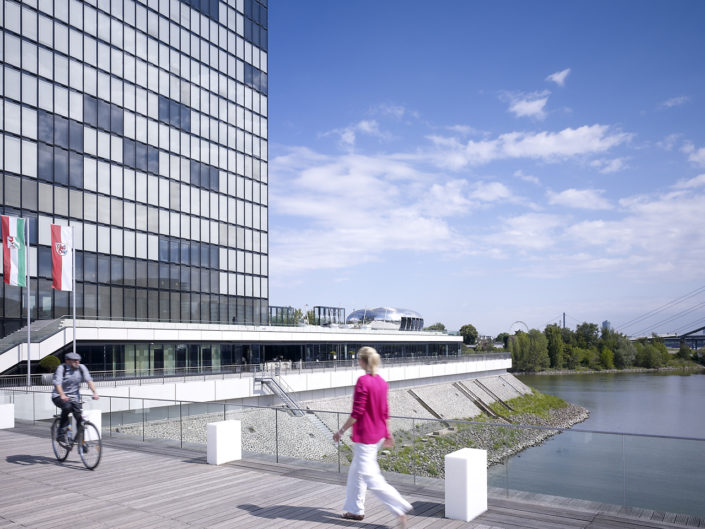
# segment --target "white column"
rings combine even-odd
[[[487,450],[464,448],[445,456],[445,514],[446,518],[468,522],[487,510]]]
[[[220,465],[232,461],[241,459],[241,420],[230,420],[207,424],[207,464]]]

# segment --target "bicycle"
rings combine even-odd
[[[97,427],[92,423],[84,419],[79,426],[75,436],[73,436],[71,422],[69,422],[63,439],[58,439],[57,436],[61,415],[54,415],[54,420],[51,427],[51,437],[53,450],[56,457],[59,462],[65,461],[74,446],[78,446],[78,453],[85,467],[90,470],[94,470],[100,462],[102,454],[102,443],[100,433]]]

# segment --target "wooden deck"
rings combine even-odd
[[[365,522],[346,521],[339,518],[344,497],[344,476],[311,469],[246,461],[216,467],[205,464],[205,454],[157,445],[106,439],[102,462],[96,471],[86,471],[73,453],[64,464],[57,463],[51,449],[46,425],[20,425],[12,430],[0,430],[0,527],[54,528],[58,525],[71,524],[93,528],[308,528],[341,527],[375,529],[395,526],[396,519],[372,495],[368,495]],[[490,510],[469,524],[445,519],[441,493],[417,487],[399,486],[399,490],[415,506],[408,527],[421,529],[562,528],[620,529],[691,527],[705,527],[705,520],[694,517],[520,493],[508,498],[490,497]]]

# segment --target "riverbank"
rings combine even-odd
[[[676,374],[679,372],[688,373],[698,373],[705,372],[705,366],[701,365],[695,365],[691,366],[670,366],[658,368],[636,368],[615,369],[595,370],[585,369],[571,370],[567,369],[555,370],[550,369],[543,371],[512,372],[513,375],[538,375],[542,376],[563,375],[601,374],[661,373]]]
[[[518,410],[534,408],[537,412],[533,413],[519,411],[511,412],[505,409],[504,418],[492,418],[485,414],[470,418],[473,423],[446,423],[445,428],[440,422],[433,431],[419,427],[412,431],[395,431],[397,447],[383,451],[380,458],[380,465],[383,470],[440,478],[444,477],[444,457],[449,453],[467,447],[487,450],[488,467],[500,463],[528,448],[539,445],[549,438],[589,418],[589,411],[582,407],[537,392],[506,401],[508,405]],[[553,407],[546,408],[544,400],[550,400]],[[502,405],[495,404],[491,407],[497,411]]]

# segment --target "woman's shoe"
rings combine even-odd
[[[340,516],[345,519],[352,520],[360,521],[364,519],[364,515],[359,515],[346,512],[345,512]]]

